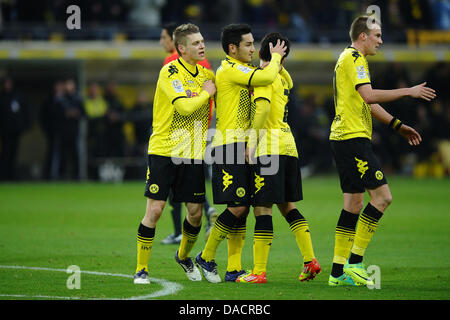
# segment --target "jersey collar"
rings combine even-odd
[[[197,76],[199,72],[197,66],[198,65],[193,66],[185,61],[181,56],[180,58],[179,56],[178,61],[182,67],[183,66],[193,77],[195,77]]]
[[[226,56],[225,60],[230,63],[233,64],[235,63],[243,65],[249,65],[250,67],[250,64],[243,62],[231,57],[232,56],[227,55]]]

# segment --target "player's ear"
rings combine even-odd
[[[361,40],[365,41],[367,38],[368,34],[366,32],[362,32],[360,35]]]
[[[185,52],[185,48],[182,44],[178,44],[178,49],[180,53],[184,53]]]
[[[235,54],[236,52],[236,45],[234,44],[229,44],[228,46],[229,52]]]

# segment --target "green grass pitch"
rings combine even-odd
[[[146,200],[143,195],[144,183],[130,182],[119,184],[85,183],[76,184],[68,183],[30,183],[0,184],[0,300],[19,299],[91,299],[132,298],[226,300],[245,299],[249,300],[352,299],[425,300],[450,298],[450,180],[415,180],[410,178],[390,177],[389,181],[393,197],[393,203],[382,219],[375,235],[366,252],[365,264],[379,266],[381,273],[381,289],[369,289],[365,287],[329,287],[327,283],[332,261],[335,228],[342,205],[339,183],[336,176],[307,178],[303,183],[304,199],[297,206],[309,222],[314,248],[323,271],[314,281],[299,283],[298,278],[302,265],[301,256],[287,224],[276,209],[274,213],[274,239],[270,253],[267,272],[268,282],[263,285],[243,285],[235,283],[211,284],[205,281],[190,282],[173,259],[177,245],[163,245],[159,242],[173,230],[168,206],[159,222],[150,261],[150,277],[155,279],[149,286],[134,285],[131,278],[135,270],[136,256],[136,236],[138,225],[144,214]],[[248,219],[247,236],[242,258],[244,268],[252,268],[252,245],[254,218],[251,212]],[[81,268],[80,289],[68,289],[66,283],[71,274],[64,272],[72,264]],[[226,242],[219,246],[216,259],[222,278],[226,267]],[[196,255],[204,246],[204,228],[191,255]],[[207,183],[208,194],[211,200],[211,188]],[[220,213],[224,206],[216,206]]]

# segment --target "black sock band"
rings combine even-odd
[[[295,221],[298,220],[305,220],[305,219],[299,211],[298,209],[292,209],[292,210],[288,212],[285,218],[288,223],[291,224]]]
[[[256,221],[255,224],[255,231],[258,230],[265,230],[269,231],[270,229],[273,233],[273,227],[272,216],[270,215],[262,215],[254,217]]]
[[[186,218],[185,217],[183,224],[183,231],[188,233],[192,235],[195,235],[199,234],[201,229],[201,225],[197,227],[192,226]]]
[[[219,223],[224,226],[228,229],[230,229],[235,225],[238,220],[234,214],[230,211],[227,209],[225,209],[222,214],[220,214],[216,221],[216,223]]]
[[[363,211],[363,213],[366,217],[370,218],[373,222],[378,222],[381,218],[383,215],[384,214],[372,205],[369,202]]]
[[[145,238],[154,238],[155,234],[155,228],[151,228],[144,226],[141,222],[138,229],[138,236]]]
[[[357,223],[359,216],[358,214],[354,214],[343,209],[342,209],[337,225],[339,227],[341,227],[355,231]]]

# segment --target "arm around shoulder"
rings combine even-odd
[[[279,53],[273,52],[271,60],[268,66],[263,69],[256,69],[253,73],[249,81],[249,85],[254,86],[265,86],[271,84],[275,79],[280,70],[281,59],[281,55]]]
[[[184,116],[185,116],[189,115],[195,111],[203,105],[206,104],[210,96],[208,92],[204,90],[202,90],[198,96],[191,98],[183,97],[177,98],[174,102],[173,100],[173,104],[178,113],[179,113]]]

